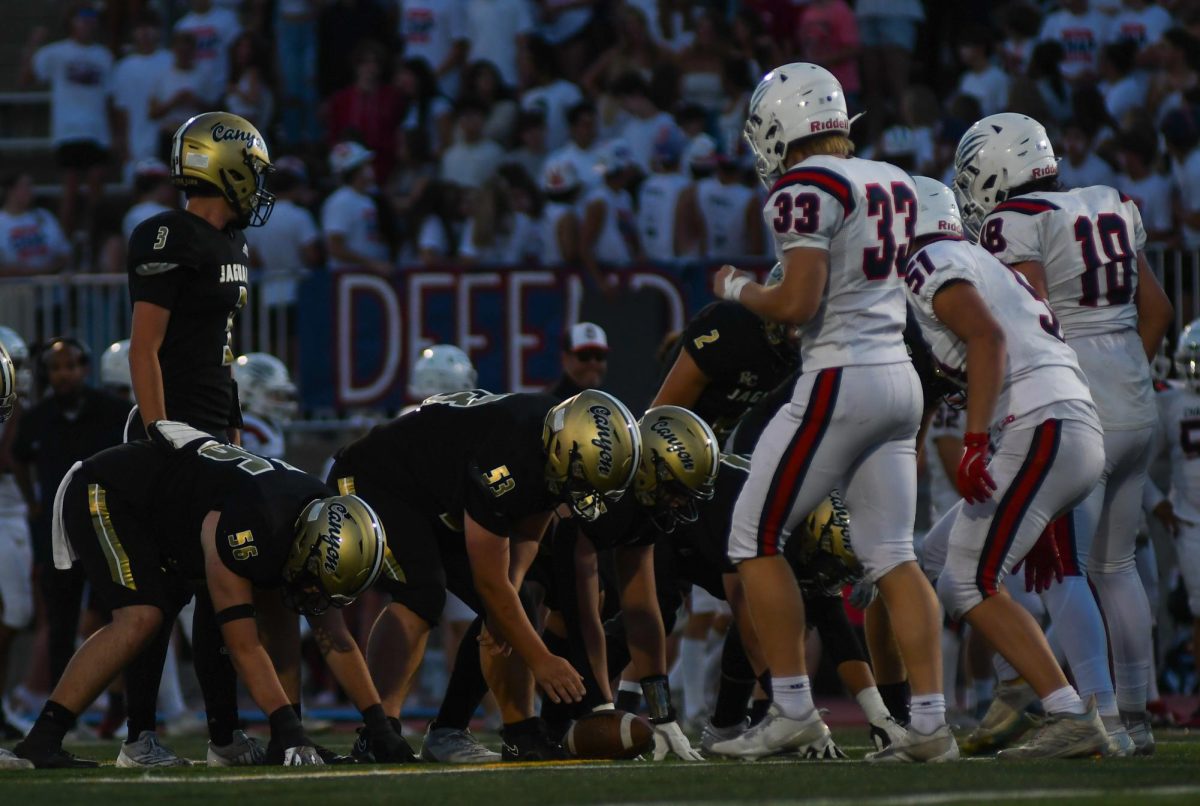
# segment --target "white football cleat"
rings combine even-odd
[[[717,755],[754,760],[782,753],[798,753],[806,758],[819,759],[846,758],[834,742],[828,728],[815,708],[802,718],[794,719],[784,716],[776,705],[772,703],[764,720],[733,739],[714,743],[709,751]]]
[[[874,753],[867,754],[865,761],[877,763],[917,763],[924,762],[933,763],[957,760],[959,756],[959,747],[948,725],[943,724],[932,733],[928,734],[920,733],[910,726],[901,738],[896,739],[887,747]]]
[[[1083,714],[1060,713],[1047,715],[1038,731],[1030,741],[1022,745],[1002,750],[996,756],[1002,760],[1017,760],[1053,758],[1078,758],[1103,756],[1108,753],[1110,740],[1094,704]]]

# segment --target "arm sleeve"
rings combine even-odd
[[[777,189],[770,195],[763,211],[764,221],[772,233],[781,251],[802,247],[829,249],[831,241],[841,227],[845,217],[845,209],[842,202],[832,194],[806,181],[796,181],[789,183],[782,181]]]
[[[983,221],[980,243],[998,259],[1008,265],[1034,260],[1039,261],[1043,260],[1040,227],[1041,216],[1012,212],[994,212]]]

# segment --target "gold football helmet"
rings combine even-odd
[[[256,128],[245,119],[231,113],[218,111],[195,115],[178,128],[174,136],[171,157],[170,173],[173,184],[183,190],[205,186],[213,188],[226,200],[237,214],[236,225],[240,228],[263,225],[269,217],[274,205],[274,196],[265,190],[265,179],[271,168],[271,162],[265,142]]]
[[[15,365],[9,354],[2,343],[0,343],[0,424],[7,420],[12,414],[17,398],[17,378]]]
[[[283,569],[285,603],[291,608],[304,615],[319,615],[331,606],[339,608],[352,602],[375,582],[383,566],[386,543],[385,533],[377,515],[367,503],[356,495],[340,495],[316,500],[306,506],[296,523],[296,538]]]
[[[544,421],[543,446],[547,456],[546,477],[549,490],[569,505],[576,514],[588,521],[594,520],[606,511],[606,502],[618,500],[633,481],[641,457],[641,437],[634,418],[624,404],[608,393],[589,388],[551,408]]]
[[[843,585],[855,583],[862,578],[862,567],[852,545],[849,514],[839,494],[835,489],[805,520],[802,528],[797,531],[784,550],[792,563],[802,590],[807,593],[821,593],[839,591]]]
[[[720,454],[715,435],[707,423],[691,411],[677,406],[665,405],[649,409],[638,422],[642,443],[642,453],[634,481],[634,494],[639,504],[654,508],[653,521],[660,530],[670,533],[678,522],[693,523],[698,517],[696,500],[711,500],[720,462]]]

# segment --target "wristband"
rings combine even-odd
[[[603,703],[592,708],[592,713],[615,710],[615,706],[614,703],[608,702],[607,703]]]
[[[660,724],[673,721],[677,718],[672,705],[668,679],[666,675],[656,675],[643,678],[640,682],[643,694],[647,703],[650,721],[655,724]]]
[[[243,619],[255,619],[256,611],[252,604],[241,604],[225,608],[215,614],[215,619],[218,626],[222,626],[230,622]]]
[[[379,736],[391,732],[392,728],[380,703],[377,703],[361,711],[368,734],[375,736]]]
[[[285,705],[272,712],[269,716],[269,721],[272,738],[284,749],[301,746],[307,741],[305,737],[300,719],[291,705]]]
[[[751,282],[750,277],[743,275],[738,275],[725,282],[722,296],[729,301],[740,302],[740,296],[745,286]]]

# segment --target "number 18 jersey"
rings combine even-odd
[[[917,205],[913,181],[904,171],[887,163],[814,155],[789,170],[774,185],[763,212],[767,227],[774,234],[776,257],[782,262],[787,251],[799,247],[826,249],[829,253],[829,275],[821,304],[814,318],[803,326],[801,340],[802,363],[805,374],[832,367],[897,363],[909,360],[902,336],[907,316],[903,280],[905,254],[915,228]]]
[[[1106,430],[1131,430],[1152,426],[1157,418],[1148,364],[1137,330],[1136,292],[1138,277],[1138,253],[1144,249],[1146,236],[1136,203],[1108,186],[1092,186],[1069,191],[1029,193],[1000,203],[985,220],[981,230],[980,243],[1008,266],[1035,260],[1044,266],[1049,302],[1070,345],[1075,349]]]

